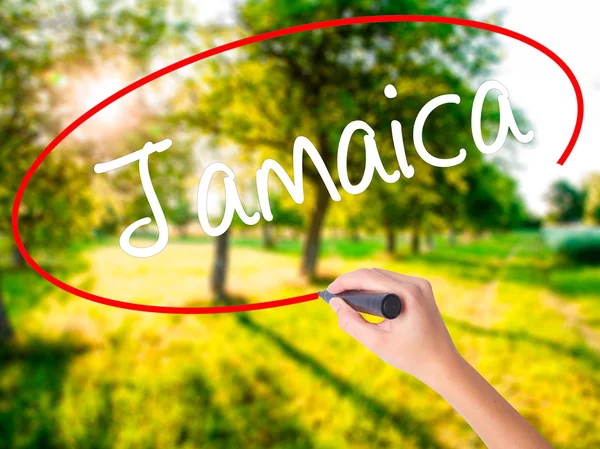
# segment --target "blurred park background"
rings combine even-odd
[[[190,66],[137,90],[88,121],[56,148],[32,178],[19,211],[19,225],[26,247],[42,267],[60,279],[89,292],[121,300],[155,305],[200,306],[272,300],[321,290],[338,275],[357,268],[377,266],[430,279],[453,338],[463,355],[557,448],[600,447],[600,285],[600,174],[589,173],[578,181],[559,179],[547,188],[545,213],[531,212],[518,181],[520,145],[513,142],[494,157],[482,156],[472,144],[469,118],[473,94],[481,82],[492,77],[505,56],[502,39],[466,28],[412,23],[359,25],[299,34],[256,44]],[[473,448],[483,446],[467,425],[441,398],[414,379],[383,364],[338,329],[334,316],[322,301],[244,314],[203,316],[145,314],[106,307],[70,295],[46,282],[25,264],[10,233],[10,215],[15,192],[28,167],[53,137],[86,110],[140,77],[184,57],[243,36],[319,20],[377,14],[423,14],[473,18],[502,24],[502,14],[474,15],[473,1],[249,0],[233,4],[233,20],[218,20],[208,3],[179,0],[122,1],[0,0],[0,448]],[[196,216],[196,188],[203,169],[213,160],[232,166],[246,211],[257,210],[254,173],[264,159],[272,156],[291,172],[291,150],[295,136],[304,135],[315,144],[335,178],[336,144],[346,123],[361,119],[376,129],[379,151],[388,171],[396,167],[389,122],[401,121],[408,158],[416,176],[389,185],[375,179],[365,193],[333,203],[309,161],[305,165],[306,204],[297,206],[277,181],[270,187],[274,221],[250,227],[238,222],[220,238],[205,237]],[[166,138],[175,142],[168,151],[150,157],[150,173],[169,224],[170,241],[163,253],[148,259],[133,259],[119,248],[118,237],[125,227],[151,213],[140,183],[136,164],[99,176],[92,167]],[[469,154],[464,164],[439,170],[421,161],[412,144],[412,126],[420,108],[433,97],[458,92],[462,105],[444,107],[430,117],[424,132],[426,146],[438,157],[452,157],[464,146]],[[350,151],[349,171],[355,183],[365,167],[361,137],[354,137]],[[484,130],[494,138],[498,109],[492,97],[486,104]],[[538,125],[516,96],[512,96],[522,131]],[[135,234],[134,244],[149,245],[156,239],[153,223]],[[209,205],[216,224],[223,204],[216,181]],[[382,89],[391,82],[399,90],[396,100],[385,99]]]

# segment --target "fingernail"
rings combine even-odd
[[[340,308],[342,299],[335,297],[330,300],[329,305],[331,306],[335,313],[337,313]]]

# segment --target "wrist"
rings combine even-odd
[[[452,386],[458,384],[470,367],[469,363],[466,361],[456,349],[452,348],[452,350],[442,355],[434,365],[426,377],[421,380],[441,395],[444,396]]]

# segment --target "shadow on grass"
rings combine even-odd
[[[366,238],[356,241],[350,239],[336,238],[322,240],[320,256],[323,257],[338,255],[348,259],[359,259],[372,256],[377,253],[384,251],[384,245],[382,239],[370,238]],[[265,246],[262,240],[258,238],[241,236],[233,236],[231,243],[233,248],[238,248],[251,249],[276,254],[300,256],[303,250],[303,236],[298,236],[298,238],[284,238],[276,240],[274,246],[270,247]],[[171,239],[171,243],[179,243],[204,244],[209,245],[213,243],[214,239],[210,237],[200,236],[178,236]]]
[[[322,288],[324,288],[333,282],[338,276],[337,276],[333,274],[326,273],[322,273],[315,276],[311,278],[311,283],[317,285],[321,285],[325,286]]]
[[[501,265],[496,257],[482,257],[478,258],[467,255],[461,255],[454,253],[432,252],[426,254],[401,258],[396,256],[396,261],[403,262],[421,264],[425,265],[450,276],[480,282],[488,282],[493,279]]]
[[[591,319],[585,321],[587,325],[595,329],[598,328],[600,328],[600,319]]]
[[[234,428],[221,408],[215,405],[214,400],[215,390],[210,386],[208,378],[196,370],[185,380],[181,390],[181,403],[184,408],[183,415],[190,414],[189,419],[183,420],[181,427],[175,430],[177,434],[176,441],[178,446],[197,443],[205,439],[217,444],[217,447],[240,447],[241,441],[240,436],[232,432]],[[201,420],[197,417],[201,415]]]
[[[467,245],[448,247],[424,254],[405,258],[400,261],[431,267],[442,275],[473,281],[485,283],[499,278],[503,281],[522,285],[547,289],[563,296],[567,299],[576,299],[583,295],[600,295],[600,267],[574,264],[566,261],[547,248],[539,234],[523,233],[509,236],[501,236],[496,239],[483,240]]]
[[[31,311],[53,291],[58,291],[58,288],[37,274],[32,268],[26,264],[21,267],[4,267],[0,269],[0,286],[9,318],[12,322],[16,322],[23,313]],[[72,277],[89,271],[89,265],[79,250],[68,250],[59,255],[53,254],[42,254],[37,260],[43,268],[55,277],[66,282]],[[79,287],[84,289],[91,289],[95,281],[92,277],[88,277]],[[66,299],[70,296],[64,291],[63,297]]]
[[[562,263],[558,262],[553,268],[549,269],[547,275],[549,288],[554,291],[569,298],[580,296],[595,296],[600,300],[600,265],[578,265],[571,263]]]
[[[543,347],[557,353],[577,360],[588,366],[594,371],[600,370],[600,357],[595,350],[584,344],[570,346],[566,345],[562,345],[553,341],[534,336],[524,331],[516,331],[502,330],[478,326],[466,321],[448,317],[444,317],[444,321],[450,326],[455,327],[460,330],[475,335],[485,337],[499,338],[513,342],[520,342],[527,343]]]
[[[225,365],[222,371],[229,374],[231,385],[235,385],[239,403],[232,412],[236,422],[243,420],[244,431],[241,439],[247,443],[239,446],[272,447],[276,446],[291,447],[301,449],[310,449],[315,447],[312,434],[301,426],[300,421],[290,408],[290,404],[294,402],[294,396],[281,387],[282,380],[278,374],[264,367],[258,367],[252,373],[251,377],[230,365]]]
[[[187,448],[206,447],[227,449],[232,448],[252,448],[275,447],[310,449],[315,447],[311,433],[303,429],[294,415],[286,415],[284,410],[295,399],[285,394],[279,386],[277,374],[268,372],[264,368],[252,369],[249,373],[241,371],[239,366],[227,361],[220,363],[218,381],[208,376],[201,364],[196,365],[172,385],[173,390],[169,390],[172,402],[176,404],[178,415],[177,421],[169,423],[168,432],[173,435],[172,447],[183,447]],[[152,436],[148,436],[146,447],[154,447]],[[227,395],[222,395],[222,385],[227,385]]]
[[[417,442],[419,448],[433,449],[446,447],[430,432],[426,423],[422,422],[411,415],[409,411],[402,409],[396,409],[392,410],[378,400],[367,395],[346,380],[332,372],[323,364],[306,353],[297,348],[277,333],[255,321],[247,313],[239,313],[234,315],[239,324],[272,343],[287,356],[299,365],[307,369],[318,378],[325,381],[341,396],[352,401],[356,406],[362,410],[375,421],[386,419],[393,421],[398,430]],[[247,302],[243,297],[228,297],[223,300],[229,304],[239,304]]]
[[[0,385],[0,404],[5,404],[0,409],[0,448],[57,448],[61,446],[57,438],[57,424],[56,409],[60,399],[63,380],[72,359],[87,351],[90,347],[69,341],[49,342],[34,340],[23,345],[16,343],[0,348],[0,378],[4,380]]]

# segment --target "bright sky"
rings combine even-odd
[[[503,26],[528,36],[549,48],[562,58],[575,74],[582,88],[585,106],[584,121],[580,137],[571,155],[563,167],[555,163],[564,150],[572,134],[576,113],[576,102],[573,89],[565,74],[547,57],[525,45],[509,38],[501,38],[506,57],[494,76],[508,88],[512,101],[523,110],[532,123],[536,136],[532,143],[517,147],[522,168],[514,173],[519,180],[520,188],[530,208],[536,212],[546,211],[544,195],[552,181],[563,176],[580,185],[588,173],[600,171],[600,60],[595,43],[600,42],[600,31],[597,20],[600,9],[600,2],[587,0],[572,0],[566,5],[561,1],[520,0],[512,2],[488,0],[482,5],[485,10],[501,9],[505,11]]]
[[[563,167],[556,163],[568,143],[574,127],[576,112],[576,102],[572,86],[563,71],[547,57],[526,45],[507,37],[500,38],[504,54],[503,62],[491,77],[503,83],[509,91],[512,103],[522,110],[530,121],[536,136],[533,142],[525,145],[515,144],[519,165],[513,173],[519,181],[520,189],[532,212],[543,213],[547,207],[543,198],[549,186],[556,179],[565,177],[580,185],[588,173],[600,171],[600,62],[595,42],[600,42],[600,31],[597,20],[600,10],[600,2],[589,0],[571,0],[568,5],[558,0],[521,0],[517,1],[495,0],[484,0],[474,13],[478,16],[488,11],[504,11],[503,26],[533,38],[552,50],[567,63],[578,79],[584,95],[585,111],[582,132],[574,150]],[[205,15],[205,20],[231,20],[232,0],[210,3]]]

